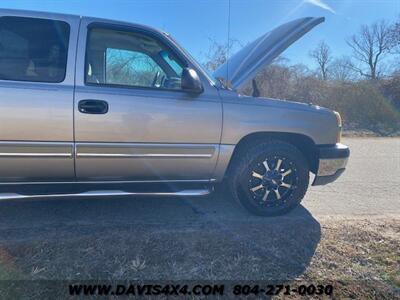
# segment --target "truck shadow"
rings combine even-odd
[[[289,281],[301,276],[310,263],[320,239],[321,232],[320,225],[305,208],[301,206],[286,216],[269,218],[251,216],[225,196],[222,191],[212,196],[201,199],[153,198],[138,199],[126,198],[88,200],[84,199],[69,199],[4,202],[0,204],[0,251],[8,254],[0,257],[0,271],[5,265],[11,266],[3,277],[9,278],[44,279],[95,279],[198,280],[267,280]]]

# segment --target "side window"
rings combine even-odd
[[[18,17],[0,17],[0,80],[28,81],[56,83],[62,82],[65,78],[69,37],[70,28],[68,24],[64,22],[45,19]]]
[[[144,34],[130,31],[117,30],[101,28],[93,28],[89,30],[86,54],[86,83],[101,85],[108,85],[162,89],[181,89],[181,77],[183,66],[172,54],[166,47],[157,40]]]

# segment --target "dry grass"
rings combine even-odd
[[[400,280],[400,219],[370,220],[326,220],[319,223],[309,215],[298,218],[278,218],[248,222],[220,222],[216,220],[181,227],[152,225],[147,224],[130,226],[111,226],[99,227],[94,230],[83,225],[75,228],[58,228],[38,238],[1,241],[0,246],[0,279],[53,280],[82,280],[93,279],[116,280],[231,280],[239,281],[248,280],[270,280],[331,283],[335,285],[335,293],[338,298],[346,297],[392,299],[399,296]]]
[[[336,297],[340,299],[346,297],[362,299],[393,299],[400,296],[400,219],[375,219],[373,220],[332,220],[324,222],[321,241],[308,269],[300,278],[308,282],[319,281],[332,281],[336,288]]]

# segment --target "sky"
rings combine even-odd
[[[264,33],[285,22],[298,18],[308,16],[324,16],[326,21],[314,29],[283,53],[284,57],[288,58],[291,64],[302,63],[312,68],[316,67],[309,56],[309,51],[316,47],[319,42],[323,40],[329,45],[334,55],[338,57],[351,53],[345,41],[348,37],[357,32],[362,24],[370,24],[382,18],[390,22],[400,18],[400,0],[226,0],[88,0],[1,0],[0,7],[31,10],[56,12],[106,18],[148,25],[161,29],[169,33],[200,62],[204,61],[212,40],[221,43],[227,42],[229,36],[245,45]]]

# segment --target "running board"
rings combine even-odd
[[[50,194],[39,194],[29,195],[13,193],[0,193],[0,201],[3,200],[31,199],[38,198],[44,199],[47,198],[53,198],[76,197],[83,197],[88,198],[93,197],[116,196],[171,196],[184,197],[205,196],[210,194],[210,189],[192,189],[190,190],[186,190],[166,192],[132,192],[116,190],[109,190],[91,191],[79,193]]]

